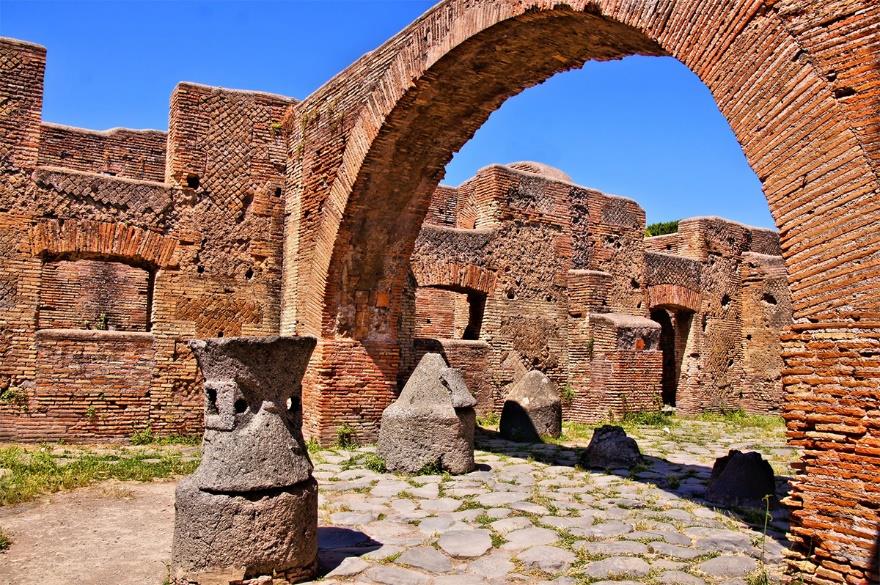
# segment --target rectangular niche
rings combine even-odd
[[[152,275],[148,270],[115,261],[93,260],[59,260],[47,262],[42,266],[38,329],[78,329],[132,331],[148,331],[150,326],[149,318],[151,297]]]

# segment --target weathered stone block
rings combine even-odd
[[[383,412],[378,445],[378,452],[389,470],[416,473],[428,466],[434,466],[454,474],[466,473],[474,469],[473,443],[475,423],[474,399],[470,394],[459,371],[448,367],[442,356],[435,353],[428,353],[421,360],[397,400]]]
[[[744,453],[738,450],[730,450],[727,456],[719,457],[714,463],[707,489],[706,500],[726,506],[740,506],[763,507],[762,499],[769,494],[772,498],[775,494],[775,484],[773,468],[757,451]]]
[[[560,395],[557,387],[546,375],[533,369],[514,384],[505,400],[500,419],[500,434],[510,440],[528,442],[539,442],[542,436],[558,437],[561,433],[562,409]]]
[[[588,447],[581,457],[581,463],[584,467],[595,468],[629,468],[642,461],[641,453],[635,440],[627,436],[623,428],[617,426],[605,425],[595,430]]]

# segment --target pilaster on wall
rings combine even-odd
[[[39,148],[44,76],[46,60],[46,50],[41,46],[11,39],[0,38],[0,167],[7,172],[12,169],[33,169],[37,164]]]
[[[352,438],[362,444],[377,440],[382,411],[395,399],[400,355],[397,343],[365,342],[356,339],[320,339],[311,359],[303,384],[303,432],[306,438],[318,440],[324,446],[338,441],[341,430],[352,433]]]

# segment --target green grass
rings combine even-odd
[[[384,460],[378,455],[376,453],[368,452],[363,455],[360,460],[360,464],[368,469],[378,473],[385,473],[387,470]]]
[[[0,467],[8,469],[12,472],[0,480],[0,506],[15,504],[32,500],[43,494],[85,486],[98,482],[111,479],[126,481],[144,481],[193,473],[199,461],[184,461],[180,454],[132,452],[121,451],[114,455],[97,454],[86,451],[71,451],[65,465],[59,465],[55,458],[45,449],[32,450],[19,447],[2,447],[0,451]]]
[[[500,415],[494,411],[486,414],[477,418],[477,425],[483,428],[488,428],[492,429],[497,428],[500,422]]]
[[[643,412],[635,412],[625,413],[619,425],[625,428],[630,427],[672,427],[677,424],[677,420],[672,416],[659,411],[647,411]]]
[[[134,432],[129,439],[132,445],[200,445],[202,436],[192,436],[172,435],[164,436],[154,435],[150,426],[138,431]]]
[[[4,533],[2,529],[0,529],[0,553],[6,550],[12,545],[12,541],[8,535]]]
[[[707,412],[694,416],[694,420],[705,422],[720,423],[742,428],[756,428],[770,430],[783,429],[785,425],[783,417],[772,415],[750,414],[740,409],[716,412]]]

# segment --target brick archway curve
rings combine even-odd
[[[436,287],[460,290],[474,291],[488,295],[494,291],[496,280],[494,273],[472,264],[463,264],[442,261],[434,262],[427,262],[423,258],[422,261],[412,265],[412,274],[418,287]]]
[[[410,253],[433,191],[451,157],[507,98],[555,74],[594,59],[612,59],[631,54],[672,55],[691,69],[709,88],[760,180],[780,234],[792,292],[796,324],[785,338],[787,415],[792,443],[806,447],[803,469],[817,469],[798,478],[789,500],[795,507],[794,544],[812,552],[818,583],[848,577],[853,584],[867,580],[877,534],[879,494],[872,486],[880,476],[875,418],[880,397],[876,374],[880,367],[880,239],[874,226],[880,225],[880,67],[880,5],[870,0],[660,0],[652,3],[621,0],[445,0],[378,49],[360,59],[297,107],[290,128],[287,201],[288,213],[282,330],[322,335],[307,381],[317,419],[307,423],[307,432],[327,438],[325,423],[374,420],[393,395],[400,296]],[[336,408],[353,391],[369,402]],[[335,366],[344,362],[357,369],[357,380]]]
[[[668,307],[678,309],[684,309],[693,312],[699,311],[701,302],[701,295],[699,291],[681,285],[673,284],[660,284],[648,286],[649,308]]]

